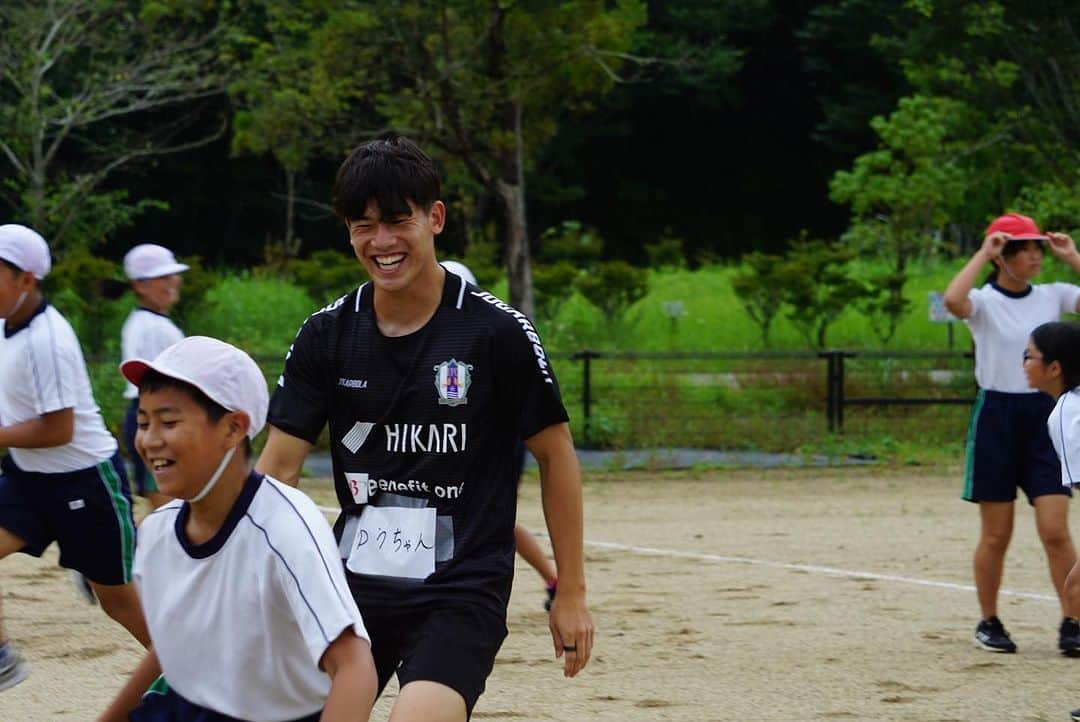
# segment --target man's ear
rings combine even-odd
[[[429,212],[429,219],[433,232],[437,235],[442,232],[445,225],[446,215],[446,208],[442,201],[435,200]]]

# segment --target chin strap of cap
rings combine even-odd
[[[228,464],[231,460],[236,450],[235,446],[227,450],[223,459],[210,479],[199,493],[194,497],[188,500],[189,503],[194,503],[199,501],[205,497],[215,486],[218,482]]]
[[[20,309],[22,305],[25,301],[28,295],[29,291],[23,291],[19,296],[17,300],[9,312],[5,315],[4,319],[10,319]]]

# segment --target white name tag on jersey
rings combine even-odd
[[[346,566],[352,573],[423,580],[435,571],[436,508],[374,507],[366,506],[360,517]]]

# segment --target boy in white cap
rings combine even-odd
[[[163,493],[176,498],[147,516],[139,526],[134,575],[152,639],[150,651],[102,719],[143,722],[168,720],[367,721],[375,698],[376,678],[366,630],[346,582],[331,528],[309,497],[269,477],[250,471],[250,442],[265,425],[268,402],[266,379],[250,356],[223,341],[196,335],[172,345],[151,361],[134,359],[120,365],[124,377],[139,388],[137,448]],[[168,689],[142,694],[161,671]]]
[[[146,243],[135,246],[124,257],[124,272],[139,303],[126,319],[121,331],[121,361],[139,358],[152,359],[169,346],[184,338],[183,332],[168,316],[180,298],[181,274],[190,267],[177,261],[171,250],[159,245]],[[159,492],[150,474],[135,451],[134,444],[138,390],[128,382],[123,397],[129,401],[123,427],[123,436],[132,461],[132,478],[136,493],[146,498],[155,509],[168,501],[168,497]]]
[[[79,342],[69,322],[45,300],[37,284],[51,269],[50,253],[44,238],[24,225],[0,224],[0,445],[10,452],[0,462],[0,559],[18,551],[39,557],[50,543],[58,542],[61,565],[84,574],[105,610],[145,646],[148,636],[131,577],[134,535],[130,493],[116,441],[108,431],[95,402]],[[26,666],[0,630],[0,691],[17,683],[26,677]]]

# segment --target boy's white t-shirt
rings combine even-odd
[[[135,359],[153,360],[165,349],[183,339],[184,334],[169,317],[146,308],[138,307],[129,314],[123,325],[121,332],[121,350],[122,362]],[[134,399],[138,397],[138,389],[128,381],[123,394],[125,399]]]
[[[74,409],[74,428],[72,440],[64,445],[45,448],[10,448],[9,452],[16,465],[24,471],[43,473],[64,473],[91,468],[108,459],[117,451],[117,442],[105,425],[94,397],[81,347],[69,322],[52,305],[44,304],[29,321],[9,335],[4,321],[0,319],[0,426],[8,426],[68,408]]]
[[[1062,394],[1058,399],[1048,418],[1047,424],[1049,435],[1060,460],[1062,484],[1067,487],[1071,487],[1075,484],[1080,484],[1080,390],[1075,388]]]
[[[1012,294],[990,283],[968,293],[973,308],[971,315],[964,320],[971,331],[975,346],[975,375],[978,386],[983,389],[1011,393],[1039,393],[1030,387],[1023,372],[1022,359],[1031,331],[1043,323],[1060,320],[1063,313],[1075,312],[1080,301],[1080,286],[1060,282],[1030,286],[1024,294]]]
[[[330,688],[330,677],[317,666],[329,645],[350,626],[360,638],[368,639],[362,618],[348,587],[333,532],[322,513],[305,494],[274,479],[252,473],[224,528],[208,543],[193,548],[181,532],[188,505],[177,499],[148,515],[138,527],[133,574],[154,647],[169,686],[190,702],[235,718],[271,722],[301,718],[321,710]]]

